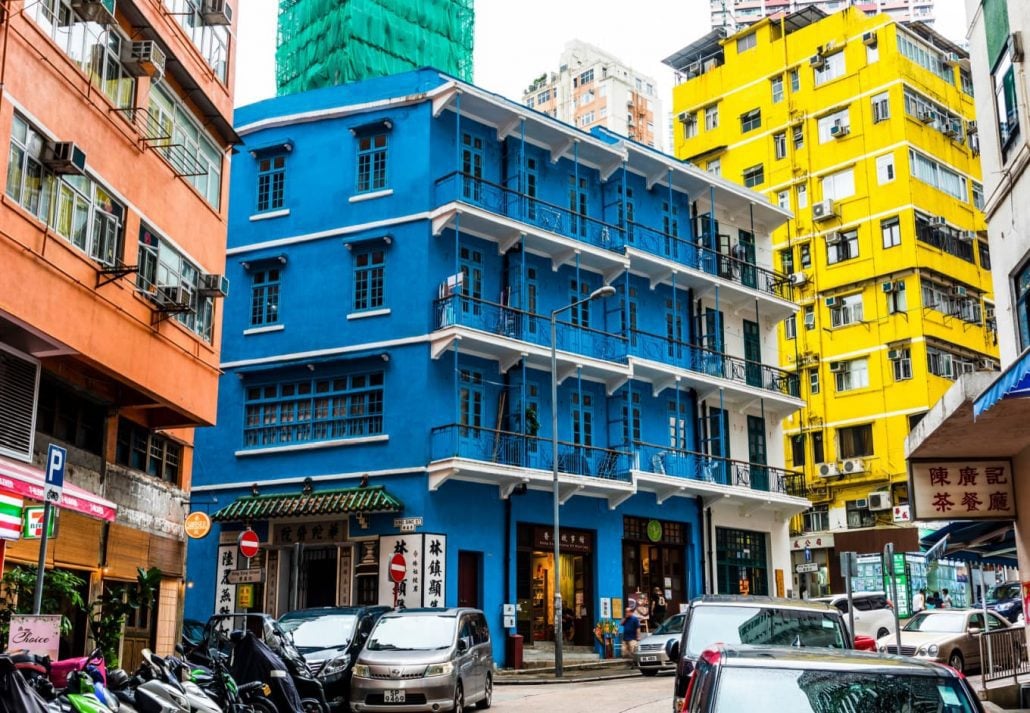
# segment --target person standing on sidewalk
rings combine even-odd
[[[655,629],[665,620],[667,609],[667,602],[661,588],[656,586],[653,590],[650,621]]]
[[[631,658],[636,651],[639,641],[640,621],[636,614],[635,607],[628,607],[626,615],[622,622],[622,636],[623,646],[622,655],[626,658]]]
[[[916,591],[915,595],[913,596],[912,607],[912,612],[917,613],[926,607],[926,589],[921,589]]]

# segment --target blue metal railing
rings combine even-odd
[[[515,308],[457,294],[434,301],[434,328],[443,328],[454,325],[458,325],[531,343],[550,349],[550,317],[528,312]],[[556,321],[556,349],[610,361],[624,362],[627,354],[626,339],[621,336],[564,321]]]
[[[549,471],[553,469],[552,446],[550,439],[493,429],[456,424],[434,427],[431,432],[431,457],[434,461],[456,457],[497,464]],[[631,455],[626,452],[559,441],[558,446],[558,471],[562,473],[626,482],[630,481]]]
[[[638,444],[634,446],[636,469],[646,472],[767,492],[773,492],[804,498],[807,492],[803,473],[764,465],[734,460],[672,447],[649,444]]]

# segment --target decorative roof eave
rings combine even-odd
[[[385,486],[373,486],[315,492],[242,496],[213,514],[212,520],[218,522],[242,522],[312,516],[391,513],[403,511],[403,503],[385,490]]]

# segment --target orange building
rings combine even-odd
[[[182,524],[188,508],[193,427],[213,424],[215,414],[225,247],[230,146],[238,140],[232,128],[233,12],[225,0],[0,0],[0,139],[9,145],[0,157],[0,369],[0,492],[21,495],[28,506],[38,497],[46,451],[52,442],[69,450],[57,533],[48,546],[47,564],[74,572],[85,580],[82,595],[91,601],[109,581],[135,581],[136,567],[160,567],[163,576],[158,601],[127,628],[122,663],[127,669],[142,646],[168,652],[175,645],[183,598],[185,538]],[[7,566],[37,563],[38,539],[7,543]],[[74,634],[62,641],[62,653],[79,654],[85,646],[85,624],[78,620]]]

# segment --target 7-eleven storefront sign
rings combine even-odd
[[[0,540],[19,540],[22,533],[23,499],[17,496],[4,493],[0,493]]]

